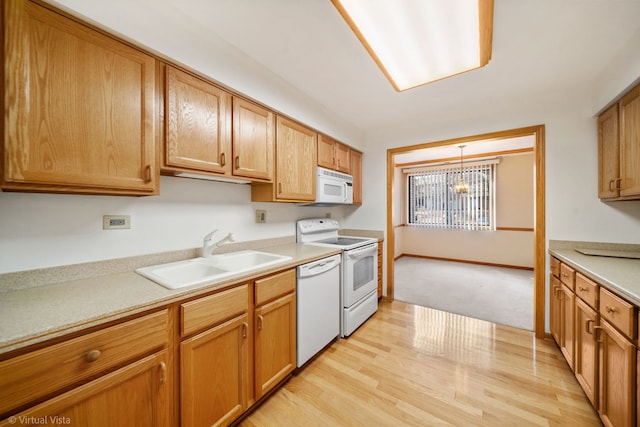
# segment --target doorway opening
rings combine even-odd
[[[503,147],[506,141],[530,138],[533,144],[533,247],[533,274],[534,278],[533,293],[533,330],[537,338],[543,338],[545,333],[545,192],[544,125],[534,126],[451,139],[396,148],[387,150],[387,277],[386,295],[389,300],[394,300],[394,262],[396,258],[396,233],[397,227],[402,226],[397,220],[399,210],[404,209],[399,204],[396,168],[397,164],[396,160],[402,156],[428,149],[455,149],[462,144],[472,144],[482,140],[486,145],[485,156],[501,152],[509,152]]]

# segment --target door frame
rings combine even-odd
[[[545,221],[545,125],[540,125],[527,127],[451,139],[389,149],[387,151],[387,257],[386,264],[387,270],[386,297],[389,301],[394,299],[395,230],[392,217],[394,197],[394,171],[395,167],[394,156],[401,153],[428,148],[450,145],[456,145],[481,140],[499,140],[527,136],[534,136],[534,264],[533,326],[536,338],[545,338],[545,330],[546,238]]]

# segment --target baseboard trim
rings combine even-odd
[[[440,257],[427,256],[423,255],[409,254],[403,254],[393,259],[395,260],[404,257],[412,257],[426,259],[440,260],[445,261],[465,263],[497,267],[508,268],[522,270],[527,270],[532,271],[535,269],[533,267],[519,266],[503,264],[485,262],[468,260],[456,259]]]

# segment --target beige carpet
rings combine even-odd
[[[394,263],[394,297],[398,300],[492,322],[533,331],[533,271],[427,259],[403,256]]]

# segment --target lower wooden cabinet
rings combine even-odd
[[[574,345],[575,347],[574,334],[575,308],[575,294],[568,287],[563,284],[560,292],[561,296],[560,321],[561,332],[559,345],[561,350],[571,369],[574,370]]]
[[[96,426],[169,426],[172,407],[169,400],[171,395],[172,372],[167,353],[168,337],[167,330],[168,322],[167,309],[130,320],[5,360],[0,363],[0,417],[4,418],[0,426],[32,424],[62,424]]]
[[[295,292],[296,280],[295,269],[290,271],[256,282],[256,304],[260,304],[255,308],[255,384],[256,400],[263,396],[288,376],[296,368],[296,297]],[[268,302],[261,302],[271,296]]]
[[[637,394],[640,386],[640,374],[637,370],[640,363],[640,355],[635,344],[638,338],[638,321],[637,308],[611,291],[556,259],[552,259],[552,273],[550,277],[550,327],[552,335],[575,374],[578,381],[594,407],[598,412],[604,425],[608,427],[631,427],[640,425],[637,410],[639,398]],[[564,277],[569,283],[571,274],[563,277],[562,272],[575,272],[576,295],[559,278]]]
[[[601,418],[606,427],[621,426],[633,426],[636,419],[635,395],[636,387],[636,347],[606,321],[602,321],[600,343],[600,399],[599,412]]]
[[[580,298],[576,299],[575,322],[575,346],[574,371],[577,379],[593,406],[598,409],[599,405],[598,380],[598,374],[599,370],[598,361],[598,343],[595,336],[596,327],[599,323],[598,313]]]
[[[33,424],[50,425],[82,425],[94,427],[128,426],[135,427],[151,427],[170,426],[169,417],[169,403],[167,399],[167,359],[165,350],[132,363],[122,368],[38,405],[0,422],[0,426],[7,426]]]
[[[180,346],[181,360],[181,413],[183,426],[210,426],[227,425],[247,409],[248,371],[248,317],[245,313],[182,342]]]
[[[99,329],[31,351],[5,356],[0,361],[0,426],[35,424],[53,425],[64,424],[95,427],[128,426],[171,427],[178,423],[184,427],[225,426],[234,422],[253,405],[286,379],[296,367],[296,269],[288,269],[250,282],[238,283],[207,295],[169,304],[163,309]]]

